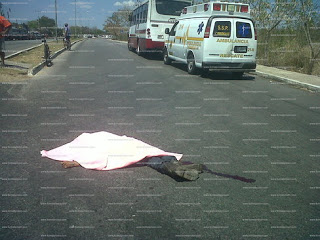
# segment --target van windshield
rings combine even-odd
[[[159,14],[166,15],[180,16],[182,9],[186,7],[191,5],[191,1],[189,0],[185,0],[181,1],[177,0],[156,0],[156,9]]]

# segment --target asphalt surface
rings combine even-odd
[[[299,89],[261,77],[248,75],[241,80],[232,78],[227,74],[212,74],[207,78],[188,75],[181,63],[166,67],[158,57],[142,58],[127,50],[126,45],[103,39],[92,39],[76,44],[71,52],[65,52],[55,59],[52,68],[46,68],[31,80],[25,83],[5,83],[1,85],[1,162],[1,239],[184,239],[316,239],[320,237],[319,150],[320,117],[319,94]],[[203,174],[195,182],[178,182],[147,167],[136,166],[108,172],[88,170],[81,168],[63,169],[58,162],[39,156],[42,149],[49,150],[72,140],[83,132],[107,131],[115,134],[131,136],[167,151],[184,153],[182,160],[203,163],[216,172],[255,179],[253,184],[217,175]]]
[[[38,45],[42,43],[42,40],[16,40],[14,41],[6,41],[5,44],[5,50],[6,56],[10,55],[17,52],[34,46]],[[53,39],[48,39],[48,41],[53,41]]]

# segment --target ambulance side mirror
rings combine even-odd
[[[170,29],[168,28],[165,29],[165,34],[169,34],[170,33]]]

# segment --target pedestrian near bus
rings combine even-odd
[[[1,66],[5,66],[4,60],[5,62],[5,57],[4,46],[5,36],[10,30],[12,26],[12,25],[5,17],[1,16],[0,17],[0,50],[1,62]]]

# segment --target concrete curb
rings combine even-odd
[[[25,49],[12,54],[5,57],[5,59],[8,59],[16,56],[20,54],[31,50],[41,46],[43,44],[41,44]]]
[[[36,66],[31,69],[28,70],[28,76],[33,76],[35,75],[43,69],[45,65],[45,61],[44,61],[40,63]],[[63,48],[57,51],[52,55],[50,57],[51,60],[55,58],[60,55],[60,54],[66,50],[67,49]],[[81,41],[83,41],[83,39],[82,39],[71,43],[71,47],[72,46],[77,43]]]
[[[114,40],[110,40],[114,42],[122,43],[126,44],[128,42],[126,41]]]
[[[284,82],[288,84],[297,86],[308,89],[313,91],[320,92],[320,86],[317,86],[315,85],[302,82],[288,78],[275,75],[272,74],[259,71],[256,71],[255,73],[260,76],[264,77],[278,81]]]

